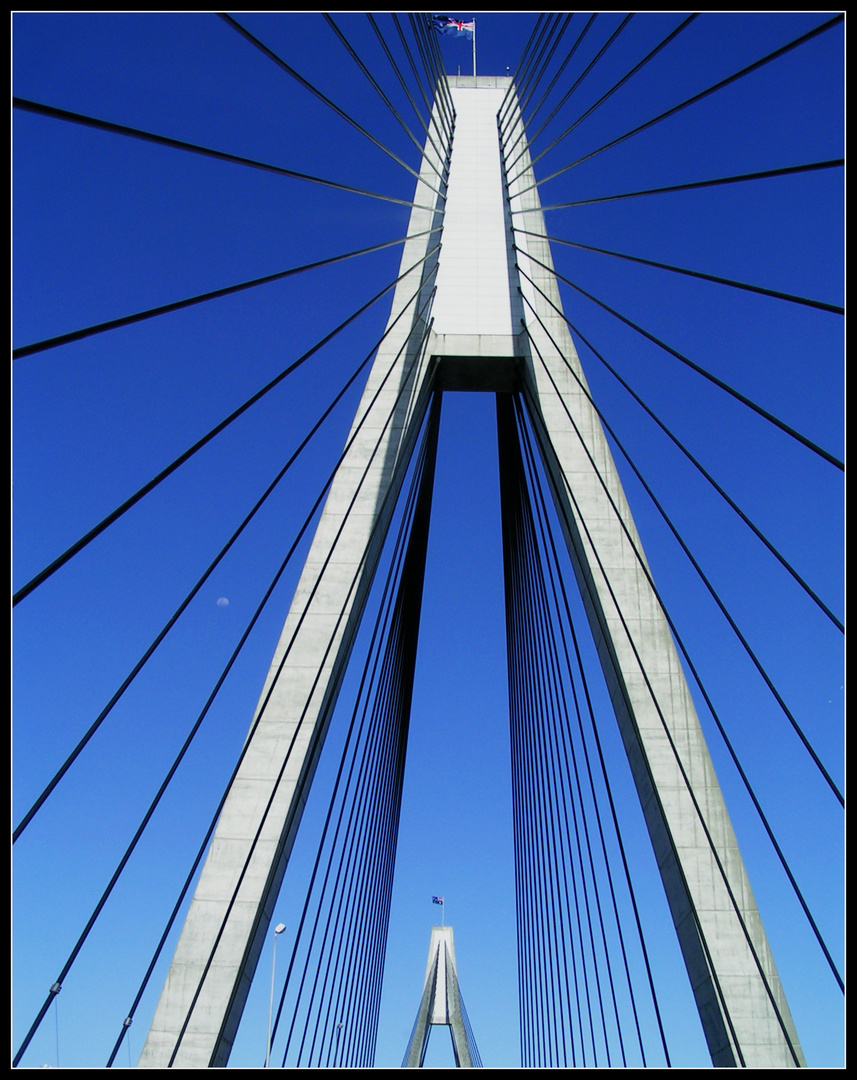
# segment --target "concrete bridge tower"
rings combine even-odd
[[[434,139],[426,144],[421,176],[429,183],[449,174],[432,204],[413,208],[386,339],[377,354],[259,701],[240,766],[217,827],[140,1061],[143,1067],[225,1066],[262,946],[390,519],[431,395],[436,390],[520,391],[528,409],[633,773],[713,1063],[777,1068],[805,1063],[671,633],[658,601],[625,496],[565,322],[535,183],[525,151],[510,185],[504,171],[503,145],[526,146],[513,85],[507,77],[450,77],[435,108],[435,129],[443,130],[448,102],[455,110],[450,161],[441,160]],[[447,973],[439,954],[452,957],[452,932],[432,937],[429,965]],[[436,245],[436,227],[442,227],[442,251],[424,258]],[[501,139],[497,118],[501,106],[508,117]]]

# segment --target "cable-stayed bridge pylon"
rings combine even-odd
[[[439,90],[435,128],[454,124],[447,185],[437,188],[433,207],[413,209],[386,341],[377,355],[262,693],[242,760],[222,813],[139,1064],[146,1067],[225,1065],[263,942],[390,517],[433,392],[468,388],[507,394],[518,387],[531,419],[635,780],[714,1064],[788,1067],[803,1064],[803,1057],[692,700],[604,434],[565,322],[514,91],[509,78],[458,76]],[[418,186],[429,187],[448,165],[428,143]],[[504,174],[503,144],[516,146],[519,159],[512,179]],[[442,251],[435,255],[432,228],[443,225]],[[514,439],[507,422],[500,427],[501,449]]]

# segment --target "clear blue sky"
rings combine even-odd
[[[449,394],[445,403],[376,1065],[398,1065],[418,1006],[436,894],[444,894],[468,1010],[485,1065],[519,1064],[505,642],[493,399]],[[14,342],[16,346],[405,234],[408,208],[17,111],[14,115]],[[14,588],[22,584],[397,274],[399,250],[392,249],[15,361],[13,373]],[[13,821],[24,813],[228,536],[386,325],[383,301],[15,609]],[[221,566],[15,848],[14,1044],[19,1045],[173,756],[341,449],[361,388],[345,398],[289,482]],[[409,200],[414,178],[211,14],[18,14],[13,19],[15,95]],[[163,806],[32,1044],[23,1064],[104,1065],[184,872],[244,739],[298,569],[278,589]],[[555,244],[555,268],[837,456],[844,447],[842,321],[839,316]],[[671,514],[840,788],[844,769],[842,636],[650,422],[585,346],[578,349],[602,411]],[[842,475],[564,284],[566,314],[699,458],[841,619],[844,593]],[[843,174],[834,170],[547,212],[551,235],[832,303],[843,304]],[[544,185],[543,205],[837,158],[843,155],[843,26]],[[843,827],[841,810],[638,484],[617,454],[653,573],[733,737],[840,969],[843,955]],[[824,22],[824,13],[704,15],[535,166],[543,178]],[[844,1062],[842,1000],[704,710],[700,711],[809,1065],[834,1067]],[[420,155],[318,13],[237,15],[248,29],[414,167]],[[617,753],[616,773],[643,893],[674,1065],[706,1066],[708,1058],[627,774]],[[677,25],[681,15],[636,15],[532,148],[542,149]],[[537,16],[477,13],[479,74],[513,73]],[[230,1065],[258,1065],[264,1054],[270,968],[265,954]],[[403,111],[407,108],[364,15],[344,14],[336,20]],[[537,126],[621,21],[620,14],[600,16],[537,118]],[[163,979],[163,959],[116,1064],[136,1058]],[[448,72],[471,72],[469,41],[440,40]],[[585,16],[579,13],[550,64],[553,74]],[[295,909],[284,895],[275,920],[292,923]],[[452,1060],[442,1031],[430,1051]]]

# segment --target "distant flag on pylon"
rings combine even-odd
[[[433,24],[437,32],[441,34],[460,37],[472,37],[475,32],[475,19],[468,22],[454,19],[448,16],[441,16],[437,15],[432,17]]]
[[[444,905],[444,897],[433,896],[431,901],[435,904]]]

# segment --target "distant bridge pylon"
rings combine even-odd
[[[402,1066],[412,1068],[422,1067],[432,1026],[447,1026],[450,1030],[456,1067],[471,1068],[481,1064],[478,1049],[465,1012],[459,984],[454,944],[453,928],[449,926],[436,926],[432,928],[423,991],[416,1019]]]

